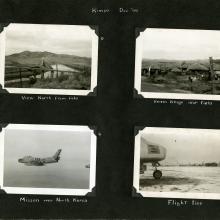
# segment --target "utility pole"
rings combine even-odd
[[[57,75],[56,73],[56,78],[58,78],[58,66],[56,62],[56,69]]]
[[[21,88],[23,88],[22,77],[22,73],[21,68],[19,68],[19,72],[20,80],[20,84]]]
[[[214,78],[214,73],[213,62],[213,58],[211,57],[209,57],[210,67],[210,77],[209,75],[210,80],[213,80]]]
[[[209,79],[211,82],[212,89],[211,87],[212,91],[212,94],[214,94],[214,89],[215,91],[214,84],[214,73],[213,62],[213,58],[211,57],[209,57],[210,66],[210,70]]]

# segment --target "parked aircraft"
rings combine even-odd
[[[40,158],[35,157],[31,156],[25,156],[22,158],[18,159],[18,161],[19,163],[23,163],[28,166],[43,166],[48,163],[57,163],[59,161],[60,157],[61,149],[59,149],[52,157]]]
[[[147,163],[151,163],[152,165],[155,169],[153,173],[153,177],[156,179],[160,179],[162,176],[162,171],[158,170],[157,167],[160,166],[159,161],[161,161],[165,159],[166,155],[166,148],[157,144],[151,143],[142,137],[141,138],[140,157],[140,173],[145,173],[143,172],[147,170]]]

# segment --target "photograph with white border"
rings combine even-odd
[[[52,125],[16,124],[10,124],[1,130],[0,137],[0,156],[1,160],[0,165],[0,186],[6,193],[19,194],[36,194],[59,195],[85,195],[95,187],[96,165],[96,136],[93,130],[86,126]]]
[[[77,95],[87,95],[92,92],[97,85],[98,47],[98,37],[95,30],[86,25],[65,25],[43,24],[34,24],[12,23],[7,26],[6,25],[0,35],[0,82],[2,89],[6,89],[10,93],[46,94]]]
[[[142,130],[139,130],[139,132],[135,137],[134,173],[133,180],[133,185],[137,192],[141,194],[143,197],[178,198],[201,199],[211,199],[220,200],[220,149],[219,145],[220,141],[220,130],[208,129],[174,128],[146,127]]]
[[[143,31],[141,31],[137,28],[139,35],[136,39],[135,68],[135,88],[139,94],[146,98],[186,99],[215,100],[220,100],[220,30],[206,30],[184,29],[149,28],[147,28]]]

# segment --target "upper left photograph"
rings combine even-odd
[[[25,24],[11,23],[3,29],[0,35],[0,82],[2,89],[6,89],[10,93],[45,94],[78,95],[87,95],[92,92],[97,85],[98,47],[98,37],[96,29],[85,25],[62,25],[40,24]]]

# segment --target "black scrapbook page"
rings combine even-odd
[[[220,181],[220,128],[219,124],[220,78],[220,23],[219,14],[220,4],[216,1],[207,1],[169,0],[130,1],[24,0],[0,0],[0,198],[0,218],[103,219],[219,219]]]

